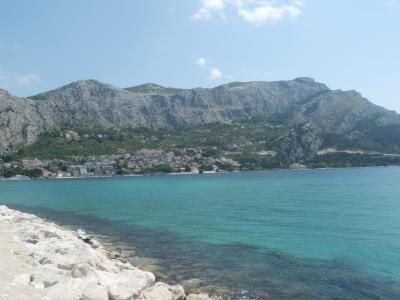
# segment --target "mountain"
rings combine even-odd
[[[300,158],[312,158],[321,148],[330,146],[337,147],[363,148],[385,152],[400,152],[400,115],[373,104],[354,91],[331,90],[325,85],[310,78],[298,78],[293,80],[268,82],[233,82],[213,88],[178,89],[164,87],[151,83],[124,89],[92,80],[77,81],[57,89],[27,98],[14,97],[6,91],[0,89],[0,152],[5,153],[33,143],[39,139],[41,135],[49,131],[80,127],[124,130],[141,127],[154,129],[165,128],[181,128],[215,123],[230,124],[243,121],[256,120],[277,126],[285,126],[290,129],[275,140],[274,148],[284,153],[293,160]]]
[[[165,87],[152,83],[148,83],[144,84],[127,88],[124,89],[133,92],[149,94],[173,94],[184,90],[184,89]]]

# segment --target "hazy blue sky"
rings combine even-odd
[[[147,82],[176,87],[212,87],[228,81],[272,80],[291,79],[301,76],[310,76],[334,89],[356,89],[375,103],[400,112],[400,0],[223,0],[67,0],[0,0],[0,86],[19,96],[26,96],[57,87],[75,80],[92,78],[122,87],[131,86]]]

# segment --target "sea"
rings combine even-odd
[[[400,299],[400,167],[395,167],[361,168],[236,173],[172,176],[156,176],[24,181],[0,181],[0,203],[25,212],[32,213],[73,229],[81,228],[97,236],[107,244],[127,253],[128,258],[155,273],[158,279],[171,284],[180,284],[190,291],[201,291],[228,299]]]

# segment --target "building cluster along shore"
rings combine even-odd
[[[110,177],[118,175],[140,175],[162,173],[193,174],[206,173],[214,173],[224,171],[225,169],[232,170],[240,166],[237,162],[224,157],[217,159],[205,155],[201,149],[185,148],[182,150],[173,152],[169,151],[146,149],[139,150],[133,153],[116,154],[93,156],[77,156],[73,160],[51,159],[13,159],[9,157],[0,157],[0,178],[13,180],[30,179],[79,178],[102,177]]]
[[[132,300],[136,299],[145,300],[204,300],[211,299],[207,294],[194,294],[186,295],[184,289],[178,285],[172,286],[157,281],[154,274],[135,267],[126,261],[120,260],[116,254],[102,247],[98,241],[85,234],[81,229],[76,232],[62,228],[57,225],[30,214],[23,213],[0,205],[0,263],[3,271],[0,275],[0,299],[39,300]]]

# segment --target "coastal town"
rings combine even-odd
[[[194,174],[213,173],[239,170],[241,166],[239,163],[229,158],[223,157],[217,159],[206,155],[202,149],[188,148],[181,149],[183,150],[169,151],[144,149],[131,153],[81,157],[77,157],[72,161],[68,161],[57,159],[52,160],[34,159],[13,160],[6,157],[0,160],[0,178],[11,180],[48,179],[79,178],[102,177],[111,177],[119,175],[173,174]]]

